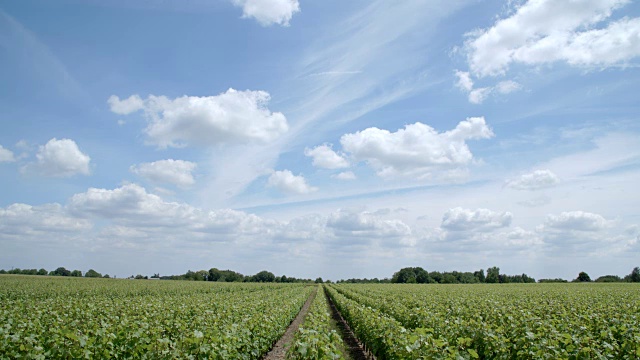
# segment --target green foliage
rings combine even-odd
[[[282,335],[299,311],[313,289],[302,285],[292,284],[257,284],[196,282],[140,281],[65,278],[59,277],[22,277],[5,275],[0,278],[0,359],[78,359],[82,358],[147,359],[260,359]]]
[[[577,279],[574,280],[577,282],[590,282],[591,280],[589,276],[586,272],[580,272],[577,278]]]
[[[595,282],[623,282],[623,279],[616,275],[604,275],[606,276],[601,276],[596,279]]]
[[[462,286],[351,285],[347,284],[333,285],[327,288],[329,294],[360,340],[380,359],[637,359],[640,353],[640,292],[636,284],[588,284],[579,286],[572,284],[543,284],[470,287]]]
[[[488,269],[487,270],[486,283],[499,283],[500,281],[500,275],[499,270],[501,270],[497,267],[492,267]]]
[[[640,282],[640,267],[635,267],[632,271],[629,277],[630,282]]]
[[[103,276],[102,275],[94,270],[92,268],[85,273],[85,277],[95,278],[99,278]]]
[[[324,288],[319,286],[315,297],[308,313],[303,323],[299,328],[295,335],[291,345],[287,351],[287,359],[300,360],[306,359],[323,360],[339,359],[344,357],[340,350],[342,344],[342,340],[340,336],[331,326],[331,318],[328,303],[324,294]]]

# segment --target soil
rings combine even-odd
[[[267,355],[262,360],[281,360],[285,359],[287,349],[293,339],[296,332],[306,316],[314,299],[317,294],[317,289],[309,297],[296,317],[287,329],[285,333],[276,343]]]
[[[346,321],[344,319],[329,296],[327,297],[332,313],[332,317],[336,322],[339,330],[344,342],[346,348],[352,360],[376,360],[375,356],[365,348],[363,344],[358,340]]]

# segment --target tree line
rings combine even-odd
[[[61,276],[78,277],[101,278],[111,278],[108,274],[103,275],[92,269],[90,269],[84,274],[79,270],[69,270],[64,267],[60,267],[55,270],[49,271],[43,268],[39,269],[23,269],[17,268],[9,270],[0,269],[0,274],[15,274],[28,275],[51,276]]]
[[[495,266],[487,269],[486,274],[483,269],[473,272],[463,272],[453,271],[449,272],[427,271],[420,267],[407,267],[395,272],[391,278],[377,279],[360,279],[354,278],[343,280],[338,280],[337,283],[406,283],[429,284],[465,284],[488,283],[536,283],[535,279],[526,274],[516,275],[500,274],[500,268]],[[210,270],[188,271],[184,274],[179,275],[161,276],[157,272],[149,278],[153,279],[224,282],[260,282],[287,283],[312,282],[320,283],[324,281],[320,277],[315,280],[275,275],[269,271],[263,270],[254,275],[246,275],[230,270],[220,270],[212,267]],[[39,269],[23,269],[17,268],[9,270],[0,269],[0,274],[10,274],[99,278],[110,278],[109,274],[104,275],[90,268],[85,274],[79,270],[69,270],[64,267],[60,267],[50,272],[43,268]],[[640,282],[640,267],[635,267],[630,274],[623,277],[612,275],[601,276],[594,280],[585,272],[580,272],[572,282]],[[553,279],[539,279],[538,283],[566,283],[570,281],[560,278]],[[147,277],[139,274],[135,276],[131,275],[129,279],[150,279]]]

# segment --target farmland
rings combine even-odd
[[[289,358],[332,358],[342,357],[340,335],[331,324],[325,291],[364,346],[379,359],[583,359],[634,359],[640,357],[640,289],[637,284],[396,285],[388,284],[350,284],[311,286],[304,284],[263,284],[169,281],[146,281],[2,275],[0,279],[0,359],[29,358],[160,358],[261,359],[282,335],[310,296],[315,293],[313,303],[289,351]]]

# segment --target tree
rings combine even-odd
[[[71,272],[65,268],[63,267],[59,267],[54,271],[53,275],[58,276],[70,276],[71,274]]]
[[[38,270],[37,275],[39,275],[44,276],[48,274],[47,270],[43,268],[42,268]]]
[[[70,275],[70,276],[75,277],[82,277],[82,272],[79,270],[73,270]]]
[[[102,277],[102,275],[94,270],[92,268],[85,273],[85,277],[92,278],[98,278]]]
[[[394,274],[392,278],[392,283],[417,283],[415,270],[416,269],[412,268],[407,267],[409,268],[403,268],[399,271],[395,273]]]
[[[500,274],[499,270],[501,270],[497,267],[492,267],[487,269],[487,275],[485,281],[487,283],[499,283],[500,279]]]
[[[474,277],[476,278],[478,282],[483,283],[485,282],[485,277],[484,270],[482,269],[478,270],[480,271],[475,271],[474,273]]]
[[[578,282],[590,282],[591,280],[589,276],[586,272],[580,272],[576,280]]]
[[[275,282],[275,276],[273,273],[266,271],[261,271],[254,276],[254,281],[259,282]]]
[[[315,281],[315,283],[323,283],[323,279],[320,277],[318,277]]]
[[[640,267],[635,267],[632,271],[630,275],[630,281],[633,282],[640,282]]]
[[[106,274],[102,277],[105,278],[110,278],[109,274]]]

